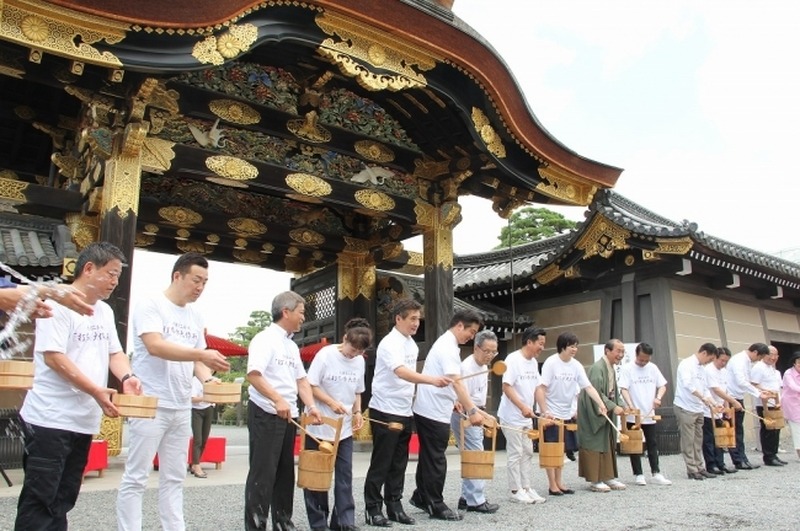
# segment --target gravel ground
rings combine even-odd
[[[577,491],[574,496],[549,497],[545,504],[524,506],[510,503],[507,498],[505,466],[496,466],[494,480],[487,489],[490,500],[501,504],[500,510],[494,515],[466,514],[462,523],[434,521],[407,503],[414,486],[413,474],[406,478],[406,511],[417,519],[416,530],[454,530],[467,526],[473,530],[588,529],[594,530],[675,529],[689,527],[697,529],[778,530],[796,529],[797,486],[800,481],[800,463],[794,454],[781,454],[790,464],[784,467],[765,467],[705,481],[687,480],[681,456],[661,456],[662,471],[675,483],[668,487],[650,485],[643,487],[633,485],[627,457],[619,457],[621,479],[630,485],[626,491],[606,493],[591,493],[577,474],[577,463],[566,463],[564,471],[565,483]],[[243,516],[243,485],[185,488],[185,515],[188,529],[221,531],[241,529]],[[72,530],[115,530],[115,491],[84,492],[69,517]],[[160,529],[156,512],[156,491],[148,488],[145,499],[144,530]],[[454,508],[460,492],[459,472],[453,469],[448,475],[444,498]],[[11,529],[16,498],[0,498],[0,529]],[[363,529],[374,529],[363,524],[363,478],[356,478],[357,525]],[[295,490],[295,520],[300,529],[308,529],[300,490]],[[534,468],[534,489],[545,495],[547,488],[544,471]],[[751,453],[752,462],[758,462],[760,455]],[[395,528],[409,528],[395,524]]]

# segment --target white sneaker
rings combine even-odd
[[[644,475],[636,475],[635,478],[635,484],[641,486],[646,486],[647,484],[646,480]]]
[[[538,495],[535,490],[531,488],[527,488],[526,490],[525,488],[526,493],[533,503],[537,503],[537,504],[546,502],[545,498]]]
[[[516,492],[512,492],[510,496],[510,501],[515,503],[530,504],[535,503],[528,495],[524,489],[520,489]]]
[[[611,488],[611,490],[624,490],[628,487],[623,483],[621,482],[616,479],[612,479],[605,482],[607,486]]]
[[[653,484],[660,485],[672,485],[671,481],[664,477],[664,475],[660,473],[655,473],[657,474],[654,474],[651,480]]]
[[[598,482],[596,483],[592,483],[590,486],[590,490],[594,492],[610,492],[611,489],[606,483],[602,482]]]

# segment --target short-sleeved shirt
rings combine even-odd
[[[348,414],[344,418],[340,439],[345,439],[352,436],[351,414],[356,396],[365,390],[364,376],[365,372],[365,364],[363,356],[347,357],[340,352],[340,345],[329,345],[319,350],[315,356],[308,370],[308,380],[311,386],[318,387],[335,400],[343,405]],[[307,428],[310,434],[322,439],[332,441],[335,437],[335,432],[333,428],[327,425],[311,426]],[[341,415],[336,413],[326,404],[316,399],[317,405],[322,415],[328,417],[335,418]]]
[[[759,385],[761,388],[769,391],[780,392],[782,385],[782,378],[779,372],[774,365],[769,365],[762,360],[755,363],[752,368],[750,377],[752,382]],[[764,406],[763,402],[760,397],[754,400],[756,406]],[[766,402],[769,407],[775,407],[775,400],[771,398]]]
[[[584,368],[578,361],[571,357],[566,363],[556,353],[547,358],[542,367],[542,383],[546,388],[546,404],[548,412],[558,419],[565,420],[570,419],[573,413],[572,408],[577,393],[582,389],[591,385]]]
[[[457,397],[455,390],[452,385],[441,387],[430,385],[420,385],[417,390],[417,394],[413,407],[413,413],[438,422],[449,424]],[[421,374],[434,376],[461,375],[460,347],[454,334],[449,330],[441,335],[434,343],[429,352]]]
[[[502,383],[510,385],[516,392],[521,400],[533,408],[535,399],[534,394],[536,389],[542,382],[536,358],[526,360],[519,349],[509,354],[506,358],[506,371],[503,376]],[[503,423],[515,427],[531,428],[532,424],[532,419],[524,417],[521,412],[503,392],[498,410],[498,415]]]
[[[719,370],[713,362],[704,366],[706,380],[706,384],[709,394],[716,405],[725,405],[725,400],[714,392],[712,388],[719,388],[722,392],[727,393],[728,378],[726,366]],[[707,418],[711,418],[711,412],[709,408],[705,408],[704,415]]]
[[[633,403],[634,408],[639,409],[643,415],[648,415],[652,412],[654,399],[658,388],[667,385],[667,381],[657,366],[649,361],[643,368],[631,361],[623,365],[620,371],[618,385],[620,389],[627,389]],[[647,417],[641,420],[641,424],[651,424],[656,422],[651,418]],[[627,422],[635,422],[634,416],[627,416]]]
[[[677,370],[676,387],[674,401],[674,405],[692,413],[704,413],[707,407],[692,391],[696,391],[703,396],[707,396],[706,379],[705,372],[696,355],[691,355],[680,362]]]
[[[146,333],[159,333],[165,341],[191,348],[206,349],[203,320],[197,311],[190,305],[180,306],[175,304],[162,293],[144,300],[133,311],[132,319],[134,336],[134,352],[132,360],[132,369],[141,382],[144,395],[158,396],[158,408],[191,410],[192,383],[194,362],[167,360],[150,354],[141,338]]]
[[[406,417],[412,416],[412,406],[415,385],[397,376],[395,370],[400,367],[405,367],[415,372],[419,349],[412,337],[404,335],[394,327],[380,342],[377,349],[374,375],[372,383],[372,395],[369,407],[388,414]]]
[[[33,386],[28,392],[21,410],[21,416],[28,423],[48,428],[60,429],[83,434],[95,434],[99,432],[102,411],[99,405],[92,396],[76,388],[45,363],[45,351],[62,353],[74,363],[84,376],[100,387],[107,386],[109,362],[110,355],[122,351],[115,324],[113,311],[109,305],[102,301],[95,302],[93,316],[82,316],[53,301],[48,301],[54,311],[51,318],[38,320],[36,324],[34,352],[35,368]]]
[[[474,404],[479,407],[485,407],[488,389],[488,381],[489,375],[488,374],[472,377],[462,380],[462,384],[465,386],[470,397]],[[461,362],[461,376],[468,376],[488,369],[484,366],[480,366],[476,361],[474,355],[470,355]]]
[[[247,374],[256,371],[260,373],[271,387],[289,404],[292,417],[297,417],[299,413],[297,405],[298,392],[297,381],[306,377],[306,373],[302,363],[297,345],[292,341],[291,336],[280,326],[276,323],[272,323],[269,327],[255,335],[250,344],[248,350],[248,357]],[[271,414],[277,414],[274,402],[259,392],[253,385],[248,387],[250,400],[264,411]]]
[[[746,392],[755,398],[759,398],[760,392],[751,384],[751,372],[753,363],[750,359],[747,351],[742,351],[732,356],[727,366],[728,372],[728,386],[729,394],[734,398],[742,400]]]

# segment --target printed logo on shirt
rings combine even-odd
[[[340,371],[334,374],[326,374],[323,379],[325,381],[334,382],[357,383],[361,380],[355,371]]]
[[[573,382],[577,382],[577,375],[571,372],[570,373],[552,374],[552,380],[554,381]]]
[[[196,344],[199,336],[196,327],[182,323],[174,322],[173,323],[165,324],[164,329],[164,337],[170,337],[175,339],[179,338],[183,340],[188,344]]]
[[[288,356],[284,353],[279,353],[275,356],[274,361],[277,366],[282,366],[289,367],[293,369],[296,367],[296,360],[292,357]]]
[[[642,385],[655,384],[656,382],[652,376],[648,375],[642,375],[640,376],[631,377],[630,381],[630,385],[635,385],[639,384]]]
[[[108,341],[110,337],[110,333],[100,324],[95,324],[88,326],[84,331],[72,333],[74,341],[81,343],[103,341]]]

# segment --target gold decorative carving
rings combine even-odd
[[[241,249],[235,249],[232,254],[235,259],[241,262],[254,264],[255,263],[261,263],[267,260],[267,257],[262,253],[258,251],[253,250]]]
[[[65,177],[71,180],[77,179],[79,160],[74,156],[70,154],[64,154],[60,152],[55,152],[51,154],[51,162],[59,169],[59,173]]]
[[[357,153],[367,159],[375,162],[384,163],[390,162],[394,160],[395,156],[394,152],[386,146],[380,143],[369,140],[362,140],[355,142],[354,147]]]
[[[111,418],[103,414],[101,422],[100,431],[98,435],[93,438],[97,439],[104,440],[108,443],[108,456],[113,457],[117,456],[121,453],[122,447],[122,432],[123,426],[122,422],[123,418],[119,417]]]
[[[564,271],[564,277],[568,279],[571,278],[579,278],[581,274],[578,265],[573,265]]]
[[[435,267],[441,267],[448,270],[453,267],[452,232],[454,226],[461,221],[461,208],[459,204],[453,201],[445,203],[438,207],[416,199],[415,212],[417,219],[417,224],[423,228],[424,263],[426,270],[430,271]]]
[[[484,143],[491,153],[498,158],[505,158],[506,154],[505,148],[499,136],[491,124],[487,116],[479,109],[473,106],[472,111],[472,120],[475,128]]]
[[[370,248],[370,242],[366,240],[356,238],[349,236],[343,236],[345,244],[344,251],[355,253],[360,253],[367,252]]]
[[[37,56],[33,60],[41,60],[41,52],[46,51],[55,55],[74,60],[108,67],[121,67],[122,63],[115,55],[108,51],[101,52],[92,45],[104,40],[108,45],[122,42],[131,26],[127,24],[71,10],[46,2],[34,0],[7,0],[0,3],[0,35],[3,39],[34,50]]]
[[[627,230],[613,223],[601,215],[596,215],[591,222],[575,245],[576,249],[584,251],[583,259],[587,259],[593,256],[599,255],[604,258],[609,258],[615,251],[629,248],[627,241],[631,233]]]
[[[414,162],[415,169],[413,175],[415,177],[427,179],[433,179],[439,176],[449,173],[450,160],[438,161],[427,159],[415,159]]]
[[[186,240],[180,240],[176,242],[176,246],[180,251],[185,253],[190,252],[198,253],[204,255],[212,253],[214,251],[214,247],[209,245],[207,242],[192,241]]]
[[[557,264],[551,264],[546,267],[534,277],[537,282],[542,285],[546,285],[556,279],[564,273]]]
[[[506,219],[512,214],[515,209],[525,204],[523,200],[509,198],[509,197],[496,195],[492,197],[492,208],[501,218]]]
[[[684,237],[682,238],[671,239],[663,238],[655,238],[658,246],[654,252],[661,254],[685,255],[691,250],[694,244],[690,237]]]
[[[79,251],[88,245],[93,242],[98,241],[99,237],[99,232],[100,216],[87,216],[82,213],[68,213],[65,217],[65,221],[71,232],[72,239]]]
[[[176,231],[176,234],[175,239],[179,241],[187,241],[191,235],[191,233],[187,230],[183,228],[181,228]]]
[[[242,250],[246,248],[248,244],[248,240],[241,238],[237,238],[234,242],[234,248],[237,249]]]
[[[239,25],[231,25],[227,31],[216,36],[212,34],[193,46],[192,54],[200,63],[205,64],[222,65],[226,59],[231,59],[248,50],[258,37],[258,28],[251,24],[243,24]]]
[[[19,180],[19,177],[16,172],[13,171],[8,169],[2,169],[4,170],[0,170],[0,178],[14,180]]]
[[[443,191],[443,199],[446,201],[457,201],[459,193],[459,188],[463,181],[470,177],[472,173],[470,170],[460,172],[452,177],[441,182],[441,186]]]
[[[237,235],[247,238],[248,237],[253,237],[261,235],[267,232],[267,227],[262,223],[256,220],[249,218],[233,218],[227,221],[228,227],[232,229]]]
[[[243,125],[250,125],[259,123],[261,119],[260,113],[248,105],[234,100],[222,99],[224,100],[214,100],[209,103],[209,107],[210,111],[220,118],[228,122]]]
[[[130,100],[129,121],[136,122],[143,121],[145,110],[150,100],[151,96],[159,83],[159,80],[155,78],[149,77],[142,82],[137,92]]]
[[[188,208],[177,206],[161,207],[158,211],[159,216],[170,224],[180,227],[190,228],[202,221],[202,216],[198,213]]]
[[[420,267],[420,268],[424,266],[424,257],[422,253],[417,252],[413,251],[409,251],[408,256],[407,265],[415,267]]]
[[[170,169],[175,153],[173,149],[175,143],[155,137],[146,137],[142,148],[141,157],[141,166],[143,170],[156,174],[162,174]]]
[[[330,184],[317,176],[305,173],[292,173],[285,176],[285,181],[288,186],[300,194],[313,197],[324,197],[331,194],[332,188]]]
[[[381,247],[383,254],[383,260],[392,260],[396,258],[401,254],[404,249],[403,243],[399,242],[392,242],[382,245]]]
[[[250,180],[258,177],[258,169],[253,165],[241,159],[234,157],[222,155],[208,157],[205,162],[206,167],[221,177],[234,180]]]
[[[355,300],[360,296],[368,300],[373,300],[375,296],[376,276],[376,270],[374,262],[368,252],[350,252],[346,251],[338,254],[337,267],[337,300]]]
[[[434,57],[428,52],[391,34],[372,28],[360,22],[331,11],[326,11],[316,16],[316,23],[325,33],[332,36],[323,41],[317,51],[324,58],[333,64],[338,66],[342,74],[354,78],[365,89],[374,91],[387,90],[395,91],[427,86],[427,80],[421,72],[433,69],[439,59]],[[371,72],[369,66],[379,69],[380,73]]]
[[[291,119],[287,123],[287,129],[297,137],[312,143],[326,143],[330,141],[332,137],[331,132],[318,124],[318,116],[317,112],[312,110],[307,113],[304,118]]]
[[[148,247],[154,244],[157,238],[154,235],[142,233],[137,233],[135,237],[135,244],[134,242],[135,247]]]
[[[635,258],[633,255],[629,254],[625,256],[624,261],[625,265],[629,267],[633,266],[635,263]]]
[[[269,243],[264,243],[261,248],[260,252],[266,254],[270,254],[274,251],[275,247],[273,244]]]
[[[152,224],[146,224],[143,231],[142,230],[143,234],[150,235],[155,235],[159,232],[159,228],[158,225]]]
[[[581,178],[561,168],[551,164],[539,168],[539,174],[546,182],[540,182],[536,187],[536,191],[553,198],[574,205],[586,206],[591,203],[598,187],[585,183]]]
[[[300,229],[292,229],[289,233],[290,238],[299,244],[312,247],[320,245],[325,242],[325,237],[315,231],[305,228]]]
[[[27,201],[25,193],[29,183],[3,177],[0,177],[0,199],[4,200],[4,202],[21,203],[25,203]]]
[[[395,203],[393,199],[383,192],[369,189],[363,189],[355,192],[354,196],[357,202],[369,209],[382,212],[391,210],[395,208]]]

